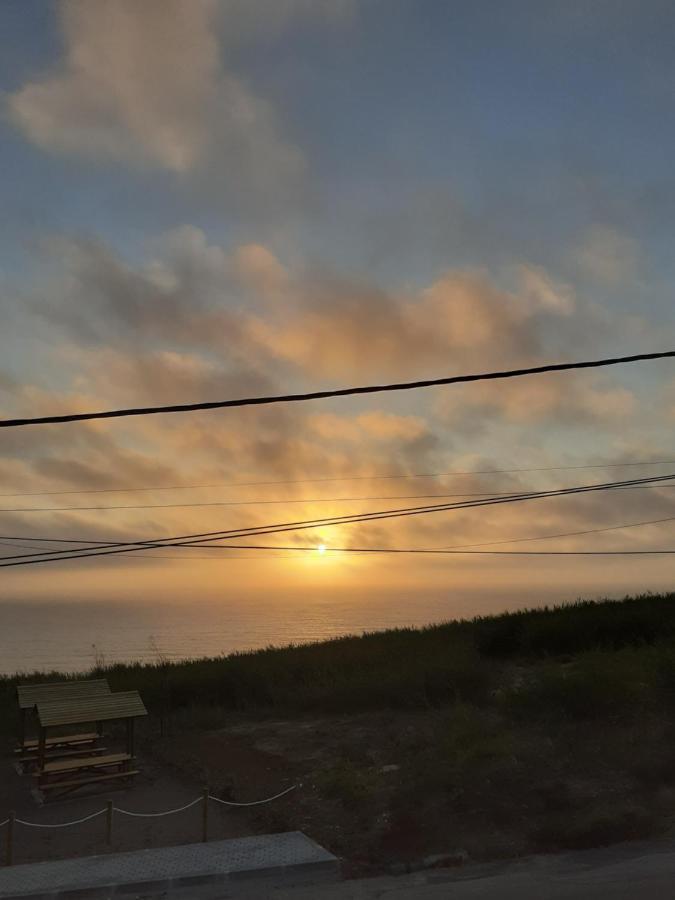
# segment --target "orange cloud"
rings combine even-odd
[[[53,343],[50,369],[58,372],[58,386],[28,385],[11,376],[2,379],[4,411],[31,413],[264,394],[319,384],[468,371],[546,359],[576,345],[576,335],[594,331],[597,314],[540,268],[522,267],[509,291],[486,272],[448,271],[421,289],[394,290],[337,278],[281,260],[269,246],[252,243],[230,249],[209,242],[201,230],[187,225],[154,242],[150,260],[132,265],[102,243],[61,238],[50,246],[54,256],[40,284]],[[318,404],[289,405],[17,431],[5,437],[0,458],[0,483],[4,491],[144,487],[178,484],[231,485],[175,494],[157,491],[96,497],[101,505],[119,505],[264,500],[262,505],[2,514],[9,533],[100,537],[169,535],[425,503],[414,494],[477,493],[583,481],[558,474],[379,480],[377,473],[395,475],[503,467],[504,463],[553,464],[567,452],[574,461],[582,451],[569,445],[552,461],[542,426],[602,428],[606,456],[634,457],[637,450],[622,443],[623,421],[637,412],[632,394],[609,376],[584,373]],[[347,546],[440,546],[516,536],[649,516],[672,508],[675,498],[665,490],[605,498],[445,514],[286,534],[283,543],[300,545],[320,539]],[[480,582],[485,562],[482,558],[428,563],[414,559],[397,570],[428,585]],[[359,588],[382,576],[383,564],[358,558]],[[95,505],[88,496],[22,501],[28,505]],[[238,482],[293,482],[238,488]],[[119,560],[100,564],[107,571],[125,564]],[[228,585],[247,586],[228,573]]]
[[[535,379],[520,379],[496,384],[487,382],[469,386],[464,392],[448,392],[438,396],[437,407],[440,415],[454,425],[466,421],[470,424],[477,419],[486,422],[498,417],[509,422],[523,424],[548,421],[567,425],[586,422],[598,424],[616,422],[633,413],[636,408],[636,397],[628,389],[614,385],[607,379],[570,373],[561,378],[556,374],[539,376]]]

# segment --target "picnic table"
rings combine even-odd
[[[37,710],[39,729],[37,779],[39,788],[45,792],[58,790],[65,792],[96,782],[119,778],[128,778],[139,772],[131,767],[134,759],[134,719],[147,715],[147,711],[137,690],[70,699],[60,699],[44,700],[37,703]],[[126,752],[104,756],[96,752],[90,752],[86,755],[76,755],[71,759],[56,761],[47,761],[46,756],[50,729],[61,727],[95,723],[98,734],[104,721],[126,721]]]
[[[88,680],[71,680],[63,682],[54,682],[19,685],[17,689],[17,697],[19,708],[19,720],[18,753],[33,752],[37,749],[38,740],[26,740],[26,719],[29,712],[34,709],[39,702],[62,699],[77,699],[110,694],[110,688],[106,679],[90,679]],[[98,735],[92,734],[72,735],[70,740],[62,736],[50,739],[48,745],[55,749],[70,744],[81,744],[94,741]]]

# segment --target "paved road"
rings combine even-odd
[[[600,850],[554,856],[533,857],[516,863],[493,866],[469,866],[461,870],[435,870],[398,877],[387,877],[290,890],[256,891],[256,900],[440,900],[445,897],[451,900],[652,900],[668,900],[675,897],[675,842],[658,844],[631,844]]]
[[[675,839],[670,843],[634,843],[600,850],[551,856],[532,857],[518,862],[468,867],[452,870],[432,870],[400,876],[318,884],[293,889],[269,886],[256,880],[247,885],[195,886],[188,889],[146,890],[135,896],[144,900],[278,900],[581,900],[670,900],[675,897]],[[101,900],[102,893],[78,893],[78,900]]]

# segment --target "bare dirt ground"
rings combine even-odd
[[[395,861],[412,861],[434,852],[456,859],[457,836],[448,835],[448,821],[440,834],[435,834],[436,815],[424,820],[430,806],[428,796],[419,805],[425,816],[396,809],[396,799],[408,774],[409,738],[415,743],[426,740],[424,724],[429,715],[398,713],[245,721],[202,734],[184,734],[156,746],[155,753],[167,765],[194,778],[195,783],[209,782],[215,795],[243,802],[274,794],[290,784],[299,783],[299,790],[273,803],[247,810],[246,822],[255,832],[302,831],[343,860],[343,872],[347,877],[384,871]]]
[[[195,709],[175,718],[168,736],[161,737],[157,721],[144,721],[139,734],[138,762],[142,771],[131,788],[37,805],[31,793],[31,776],[18,776],[6,755],[0,770],[0,821],[11,808],[20,818],[40,823],[69,821],[102,808],[109,795],[118,807],[138,812],[156,812],[181,806],[199,796],[206,784],[214,796],[240,803],[261,800],[297,783],[298,789],[269,804],[240,808],[209,804],[209,837],[216,839],[299,829],[342,859],[346,877],[415,871],[423,868],[519,858],[532,854],[589,848],[674,834],[675,770],[669,724],[643,717],[639,723],[607,723],[601,728],[568,724],[515,726],[486,713],[460,708],[287,718],[246,717]],[[16,827],[15,863],[193,842],[201,839],[201,805],[172,816],[148,819],[115,816],[113,846],[105,846],[105,816],[83,824],[56,830]],[[644,747],[661,747],[661,756],[644,752]]]
[[[237,802],[257,801],[298,783],[299,789],[269,804],[244,808],[209,805],[209,838],[216,839],[299,829],[345,859],[345,875],[382,871],[381,860],[404,847],[406,857],[422,851],[426,841],[412,829],[410,833],[391,832],[388,839],[381,836],[391,831],[385,809],[390,790],[399,780],[394,746],[391,753],[385,749],[388,739],[382,716],[364,716],[239,722],[228,727],[203,731],[183,726],[178,734],[159,738],[156,723],[147,723],[139,741],[138,764],[142,772],[131,786],[111,791],[110,786],[91,789],[41,805],[35,800],[31,774],[18,775],[9,753],[5,753],[0,766],[0,821],[12,809],[18,818],[44,825],[79,819],[103,808],[109,796],[117,807],[137,812],[155,812],[179,807],[199,796],[206,784],[214,796]],[[52,829],[15,825],[14,863],[21,863],[193,842],[202,839],[202,810],[200,804],[184,812],[160,818],[133,818],[115,814],[112,846],[105,844],[105,816],[71,827]],[[357,756],[363,769],[375,773],[393,763],[393,770],[367,776],[343,774],[340,767]],[[384,839],[384,856],[372,850]]]
[[[195,784],[209,782],[217,796],[243,801],[270,795],[297,781],[301,788],[271,805],[251,808],[236,821],[258,833],[299,829],[342,859],[344,873],[352,877],[427,867],[519,858],[532,854],[606,846],[629,840],[650,839],[672,833],[675,822],[675,769],[660,721],[587,727],[582,731],[573,724],[508,728],[502,721],[457,710],[384,711],[344,716],[242,719],[200,734],[188,731],[155,746],[165,765],[193,778]],[[662,762],[642,749],[644,744],[668,750]]]

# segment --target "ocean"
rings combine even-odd
[[[272,645],[317,641],[338,636],[412,625],[417,626],[496,610],[515,605],[515,598],[496,597],[489,601],[468,595],[409,594],[397,596],[390,592],[382,596],[348,598],[343,594],[283,602],[261,598],[221,601],[163,602],[158,599],[130,601],[0,601],[0,673],[37,671],[85,672],[99,659],[108,663],[156,660],[160,657],[173,660],[222,654]]]
[[[283,597],[270,590],[247,595],[212,593],[207,599],[201,594],[193,599],[188,592],[176,597],[127,592],[122,598],[89,599],[84,591],[77,599],[0,599],[0,674],[36,671],[87,672],[98,660],[107,663],[185,659],[295,643],[318,641],[339,636],[406,626],[418,626],[524,608],[610,595],[599,587],[608,580],[605,564],[601,565],[595,582],[588,579],[578,594],[551,579],[545,586],[532,580],[525,586],[449,589],[418,591],[410,587],[373,593],[330,589],[287,592]],[[671,579],[649,585],[636,576],[613,594],[618,597],[645,589],[671,590]]]

